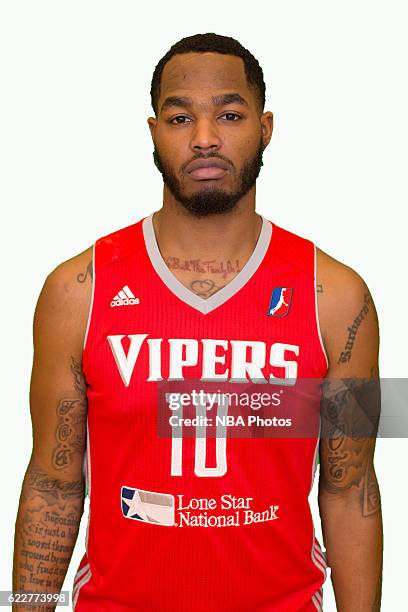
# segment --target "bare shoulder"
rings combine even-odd
[[[83,342],[92,298],[93,270],[93,246],[63,262],[53,269],[46,278],[37,303],[34,320],[34,341],[38,335],[52,333],[58,329],[65,340],[72,342],[73,350],[77,347],[79,355]]]
[[[65,292],[73,292],[74,294],[81,293],[86,286],[92,286],[93,268],[93,263],[92,259],[93,251],[93,246],[90,247],[69,259],[61,263],[55,268],[50,273],[47,277],[46,282],[50,286],[64,288]]]
[[[356,270],[337,260],[317,247],[316,252],[316,278],[318,302],[318,312],[323,341],[327,352],[331,369],[335,368],[337,373],[347,375],[353,368],[353,375],[363,368],[365,373],[367,369],[363,358],[365,353],[371,354],[374,369],[375,354],[378,350],[378,318],[373,298],[366,282]]]
[[[344,306],[345,302],[351,303],[354,299],[358,301],[361,296],[361,291],[367,290],[367,286],[364,280],[357,271],[336,259],[316,246],[317,266],[317,289],[322,298],[322,303],[328,303],[332,301],[337,303],[340,298]]]

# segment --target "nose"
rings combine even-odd
[[[221,145],[221,140],[215,125],[210,119],[201,119],[196,121],[195,128],[191,140],[191,147],[194,153],[204,153],[212,151],[217,151]]]

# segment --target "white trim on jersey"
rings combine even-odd
[[[88,554],[88,547],[89,529],[91,509],[91,503],[90,505],[91,495],[91,471],[90,448],[89,423],[88,422],[88,413],[87,415],[86,440],[86,447],[85,460],[86,472],[85,470],[86,478],[86,486],[88,490],[88,497],[89,501],[88,508],[88,517],[86,529],[85,544],[86,553]]]
[[[317,290],[317,258],[316,245],[314,244],[314,283],[315,305],[315,310],[316,322],[319,340],[322,351],[326,360],[327,368],[329,367],[329,362],[325,347],[323,342],[320,325],[318,309]]]
[[[319,612],[323,612],[323,606],[322,608],[323,600],[323,590],[321,587],[312,597],[312,601],[318,611]]]
[[[161,254],[158,246],[152,221],[154,213],[152,213],[143,219],[143,232],[146,249],[151,262],[158,275],[166,286],[180,299],[188,305],[204,314],[207,314],[226,302],[245,285],[257,270],[265,256],[271,240],[272,232],[272,223],[261,215],[262,221],[262,227],[255,247],[249,259],[240,271],[233,279],[220,289],[207,298],[203,298],[185,287],[173,274],[166,264]]]
[[[311,559],[315,566],[324,574],[324,583],[327,578],[327,561],[325,552],[323,552],[319,543],[315,535],[315,528],[313,523],[313,532],[311,550]],[[310,483],[309,496],[313,487],[318,459],[318,453],[321,431],[321,416],[320,418],[319,429],[312,464],[311,485]],[[322,612],[323,592],[323,584],[318,591],[316,591],[312,597],[312,601],[318,611]]]
[[[88,571],[90,567],[89,563],[87,563],[84,567],[77,571],[77,572],[74,578],[74,587],[75,587],[77,582],[79,582],[79,579]]]
[[[78,580],[73,589],[72,599],[73,611],[75,611],[75,609],[81,588],[91,579],[92,575],[92,573],[89,564],[86,564],[88,565],[84,567],[88,570],[84,575],[82,579]]]
[[[88,336],[89,330],[93,309],[95,289],[95,242],[92,249],[92,289],[91,300],[89,309],[87,322],[83,346],[83,351],[85,348]]]

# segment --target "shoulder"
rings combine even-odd
[[[111,264],[122,260],[143,247],[143,223],[145,216],[136,222],[124,227],[118,229],[98,239],[95,244],[95,251],[96,265],[97,269],[105,268]]]
[[[93,246],[92,246],[55,267],[48,275],[45,280],[38,299],[34,317],[34,327],[35,341],[38,336],[54,334],[65,337],[65,341],[71,341],[79,350],[82,346],[86,328],[92,296],[93,280]]]
[[[319,318],[323,341],[327,352],[331,368],[335,367],[337,371],[341,371],[346,375],[351,365],[357,370],[364,361],[363,354],[369,352],[373,357],[378,349],[378,318],[373,298],[366,282],[358,272],[316,247],[316,284]]]
[[[47,293],[47,297],[67,301],[80,301],[84,299],[92,286],[93,270],[93,245],[78,254],[56,266],[47,276],[42,290]]]
[[[316,246],[316,267],[318,290],[321,296],[321,302],[334,308],[339,305],[353,307],[359,303],[364,294],[368,292],[368,288],[364,280],[357,271],[336,259]]]

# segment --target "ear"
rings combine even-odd
[[[153,142],[154,140],[154,134],[157,123],[157,119],[154,117],[149,117],[147,120],[147,121],[150,131]]]
[[[260,120],[261,122],[262,136],[265,149],[271,140],[273,129],[273,112],[268,111],[263,113]]]

